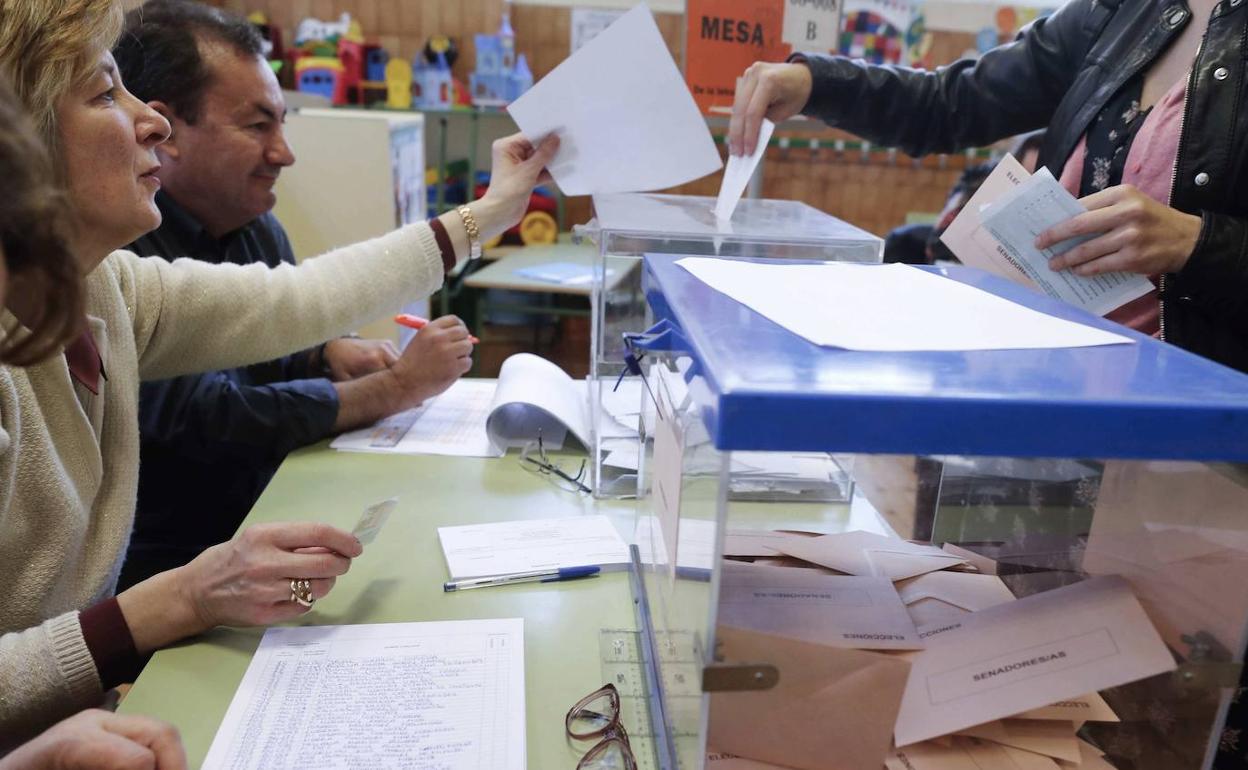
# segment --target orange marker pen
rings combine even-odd
[[[424,328],[429,322],[428,320],[411,314],[398,314],[393,319],[395,323],[412,329],[419,330]],[[475,345],[481,343],[477,337],[470,335],[470,342]]]

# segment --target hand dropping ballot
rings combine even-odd
[[[377,536],[385,525],[398,502],[397,498],[391,498],[366,507],[352,532],[362,545],[368,545],[375,541]]]

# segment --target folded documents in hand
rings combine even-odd
[[[1087,211],[1045,168],[1031,175],[1011,156],[1007,155],[997,166],[940,238],[964,264],[992,272],[1099,315],[1103,315],[1153,290],[1153,284],[1143,275],[1116,272],[1084,277],[1070,270],[1054,271],[1047,266],[1050,259],[1095,236],[1071,239],[1042,250],[1034,248],[1035,237],[1049,228]]]

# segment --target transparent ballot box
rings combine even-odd
[[[715,198],[654,194],[614,194],[593,196],[595,219],[576,230],[577,239],[591,239],[598,249],[601,280],[596,281],[592,298],[592,326],[590,396],[593,431],[593,487],[598,497],[631,497],[636,491],[637,446],[636,425],[640,396],[634,382],[615,388],[626,365],[623,334],[648,328],[651,314],[641,290],[641,261],[645,254],[714,255],[726,258],[763,257],[877,263],[882,260],[883,244],[878,237],[802,203],[788,200],[742,199],[729,222],[718,222],[713,212]]]
[[[1045,313],[1126,335],[1132,343],[1076,348],[942,352],[859,352],[816,345],[701,282],[669,255],[648,254],[640,278],[656,329],[629,337],[644,398],[637,527],[640,621],[651,670],[650,740],[638,749],[655,768],[703,768],[710,753],[803,770],[953,767],[1196,770],[1209,769],[1221,735],[1236,693],[1248,629],[1248,377],[976,270],[921,268]]]

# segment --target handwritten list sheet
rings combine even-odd
[[[277,770],[303,768],[377,768],[437,767],[441,770],[522,770],[526,766],[523,619],[466,621],[270,628],[265,634],[227,712],[202,767],[206,770]]]

